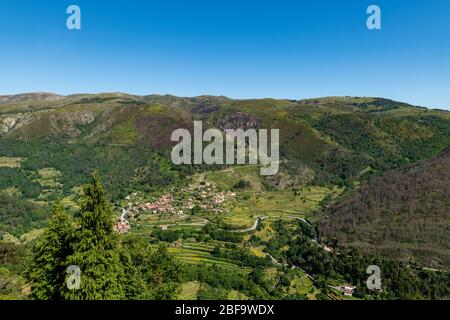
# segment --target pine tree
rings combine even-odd
[[[67,258],[67,264],[79,267],[81,271],[81,284],[80,288],[71,290],[67,287],[63,289],[63,295],[65,299],[88,300],[104,300],[123,299],[124,295],[123,282],[121,278],[123,275],[123,267],[120,259],[117,236],[113,230],[114,215],[111,206],[107,200],[105,192],[96,174],[92,175],[92,183],[88,185],[84,188],[84,193],[80,202],[80,210],[76,217],[79,221],[79,224],[74,232],[74,236],[72,242],[72,247],[73,253]]]
[[[147,267],[145,271],[144,276],[152,291],[152,298],[156,300],[169,300],[175,298],[180,289],[180,277],[181,271],[179,265],[174,262],[173,258],[169,255],[166,246],[160,245],[157,251],[149,256]]]
[[[145,279],[143,270],[148,267],[148,258],[150,253],[148,242],[136,235],[130,234],[125,234],[121,242],[121,260],[125,270],[124,275],[124,280],[125,284],[124,287],[126,299],[137,300],[147,300],[152,299],[152,291]]]
[[[52,214],[47,227],[42,236],[38,238],[33,248],[25,274],[26,278],[31,282],[31,297],[38,300],[49,299],[57,300],[61,298],[61,291],[65,284],[66,268],[65,260],[70,253],[70,238],[73,228],[68,216],[64,211],[61,205],[58,203],[52,208]]]
[[[166,300],[175,299],[180,290],[180,278],[181,270],[179,266],[169,254],[167,250],[164,246],[160,246],[155,252],[143,238],[135,235],[127,235],[122,240],[122,260],[126,268],[125,276],[126,282],[126,295],[128,299],[147,300]]]

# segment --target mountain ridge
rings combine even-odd
[[[154,98],[159,99],[166,98],[189,99],[220,99],[240,101],[263,100],[275,100],[297,102],[302,102],[315,101],[327,99],[344,99],[349,98],[372,99],[382,99],[418,108],[425,108],[431,110],[450,111],[450,110],[425,106],[420,106],[405,102],[402,102],[398,100],[373,96],[329,96],[315,97],[292,99],[294,98],[276,98],[266,97],[254,98],[250,97],[246,98],[234,98],[221,95],[210,95],[206,94],[190,96],[178,96],[170,94],[158,94],[154,93],[150,94],[132,94],[118,91],[114,92],[82,93],[61,94],[41,91],[43,92],[27,92],[21,93],[0,95],[0,105],[7,103],[31,100],[45,100],[50,101],[54,99],[73,98],[77,97],[102,96],[133,97],[137,99],[145,100]]]
[[[280,170],[278,175],[264,178],[249,176],[249,180],[260,190],[300,196],[298,190],[313,188],[340,189],[346,194],[366,185],[385,172],[437,156],[450,146],[450,112],[423,108],[383,98],[351,97],[330,97],[301,100],[257,99],[237,100],[221,96],[178,97],[170,95],[135,96],[122,93],[79,94],[56,98],[47,95],[27,96],[0,103],[0,169],[0,189],[31,201],[41,201],[51,204],[56,198],[76,196],[75,190],[85,183],[92,172],[97,171],[116,205],[127,196],[137,191],[148,193],[179,185],[197,173],[221,170],[221,166],[174,166],[170,160],[170,150],[174,144],[170,138],[172,131],[181,127],[191,130],[195,120],[203,120],[203,128],[233,128],[248,124],[267,129],[280,129]],[[320,199],[320,207],[327,207],[329,199]],[[427,241],[434,237],[431,231]],[[327,234],[333,236],[333,229]],[[232,185],[239,185],[239,180]]]

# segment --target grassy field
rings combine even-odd
[[[311,216],[319,207],[321,200],[328,195],[336,196],[342,191],[338,188],[316,187],[304,187],[295,194],[292,190],[274,191],[265,191],[257,193],[248,193],[243,195],[238,198],[237,205],[231,209],[230,213],[223,215],[224,221],[229,224],[238,226],[242,228],[250,227],[258,216],[264,216],[275,217],[280,219],[295,217],[306,218]]]
[[[289,294],[303,294],[307,296],[309,300],[315,300],[318,293],[320,293],[320,290],[316,289],[313,284],[312,280],[303,273],[299,271],[298,270],[298,274],[295,275],[293,281],[292,279],[291,284],[287,291],[288,291]]]
[[[256,192],[261,190],[262,186],[262,181],[259,170],[259,166],[255,165],[243,165],[241,166],[234,166],[222,171],[209,172],[202,176],[206,180],[213,183],[221,190],[232,190],[234,185],[241,180],[246,180],[250,182],[252,191]]]
[[[44,169],[39,169],[38,172],[39,178],[33,180],[39,183],[40,183],[42,187],[50,189],[57,189],[61,187],[62,186],[58,179],[61,175],[61,172],[57,170],[54,168],[42,168]]]
[[[232,290],[228,292],[227,299],[232,300],[249,300],[249,299],[246,295],[241,292],[234,290]]]
[[[14,187],[9,187],[11,188],[7,188],[0,191],[7,193],[5,194],[7,194],[11,196],[16,196],[20,197],[21,196],[21,192],[18,188]]]
[[[24,158],[16,157],[0,157],[0,167],[17,168],[19,168],[23,159]]]
[[[200,287],[200,284],[196,281],[191,281],[183,284],[182,283],[181,291],[178,297],[179,300],[196,300],[197,298],[197,293]]]
[[[68,196],[60,200],[62,206],[67,210],[72,213],[78,210],[79,208],[76,202],[75,201],[73,196]]]
[[[216,265],[225,269],[229,269],[230,271],[237,270],[243,271],[248,273],[251,272],[251,268],[241,267],[232,263],[231,263],[224,259],[213,257],[210,253],[219,242],[213,241],[209,243],[185,242],[182,243],[181,247],[169,247],[168,250],[171,255],[178,261],[182,263],[191,264]]]
[[[305,295],[311,300],[315,300],[317,294],[321,292],[314,285],[311,279],[306,276],[302,271],[297,269],[293,270],[290,270],[287,272],[292,279],[289,286],[284,288],[284,294],[292,296],[297,295]],[[274,267],[265,269],[264,276],[265,280],[269,283],[271,287],[275,287],[279,283],[280,279],[280,272],[277,268]]]
[[[220,171],[210,172],[198,175],[194,180],[199,181],[206,181],[215,185],[221,190],[233,190],[234,185],[240,181],[245,180],[251,183],[250,191],[237,191],[236,205],[230,209],[230,212],[223,215],[224,221],[226,223],[244,228],[252,226],[256,218],[262,216],[267,216],[283,218],[294,216],[303,218],[311,216],[319,207],[320,202],[328,195],[335,196],[340,194],[342,190],[336,187],[305,186],[296,191],[285,189],[287,190],[264,191],[262,187],[262,177],[259,171],[259,167],[254,165],[244,165],[242,166],[237,166]]]
[[[41,235],[44,231],[44,229],[34,229],[29,232],[21,235],[20,238],[21,241],[23,242],[27,242],[35,239]]]
[[[250,250],[255,256],[260,257],[264,257],[266,254],[262,251],[262,247],[251,247]]]
[[[198,265],[216,265],[223,268],[231,270],[239,270],[249,272],[252,270],[249,268],[243,268],[227,261],[225,259],[217,258],[211,255],[211,251],[219,244],[224,244],[223,242],[215,241],[211,241],[207,243],[200,243],[193,240],[186,240],[181,242],[180,241],[180,246],[172,246],[168,247],[168,251],[170,255],[174,257],[178,262],[182,263]],[[154,245],[155,249],[157,248],[157,245]]]

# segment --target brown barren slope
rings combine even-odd
[[[434,158],[388,172],[382,176],[374,179],[369,183],[350,194],[342,201],[328,210],[319,222],[319,231],[322,239],[326,241],[338,238],[338,245],[356,247],[365,251],[377,253],[406,260],[411,258],[423,265],[449,268],[450,264],[450,149]]]

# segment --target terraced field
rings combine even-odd
[[[138,221],[133,221],[131,225],[132,225],[132,233],[145,234],[149,235],[152,231],[156,229],[161,229],[164,225],[170,230],[179,230],[181,229],[186,230],[197,231],[201,229],[208,221],[204,219],[199,217],[183,216],[185,217],[163,217],[156,215],[145,215],[140,217]]]
[[[231,263],[224,259],[213,257],[210,252],[221,242],[214,241],[210,243],[183,242],[181,247],[170,247],[168,250],[171,255],[178,261],[182,263],[191,264],[217,265],[218,266],[232,271],[236,270],[239,271],[243,271],[249,273],[251,272],[251,268],[243,267]]]
[[[19,157],[0,157],[0,167],[17,168],[19,168],[21,163],[23,159]]]
[[[178,297],[178,299],[183,300],[196,300],[197,298],[197,293],[200,287],[200,283],[196,281],[192,281],[182,284],[181,291]]]
[[[236,198],[229,202],[224,203],[227,210],[219,215],[222,221],[241,230],[254,226],[255,220],[259,217],[267,217],[259,230],[253,230],[242,234],[244,242],[236,244],[241,248],[247,248],[254,256],[262,258],[266,256],[264,244],[249,245],[250,238],[252,233],[265,242],[273,237],[272,223],[278,219],[291,220],[298,218],[308,218],[319,208],[323,199],[328,196],[335,197],[341,194],[342,190],[336,187],[310,186],[296,189],[276,190],[264,190],[261,179],[256,166],[242,166],[217,172],[209,172],[197,175],[193,180],[192,187],[208,182],[216,186],[219,190],[232,191],[236,193]],[[178,262],[184,265],[197,265],[216,266],[231,272],[244,272],[249,274],[254,270],[250,267],[243,267],[226,258],[213,256],[212,252],[216,246],[220,246],[222,250],[232,250],[227,248],[230,243],[214,240],[200,242],[194,238],[186,239],[181,238],[169,245],[168,252]],[[202,233],[201,229],[207,224],[216,223],[218,215],[212,212],[201,212],[194,215],[188,214],[175,215],[165,214],[151,214],[142,212],[136,220],[132,219],[132,232],[149,237],[157,230],[166,229],[173,232],[178,230]],[[315,299],[319,291],[308,277],[301,270],[289,270],[291,283],[283,286],[284,294],[290,296],[306,296],[310,299]],[[215,289],[209,287],[205,284],[193,281],[183,283],[178,299],[198,299],[200,294],[205,299],[205,293]],[[267,278],[275,290],[280,280],[281,265],[274,264],[268,268]],[[235,190],[233,186],[242,179],[251,181],[252,186],[251,190]],[[231,290],[220,293],[231,299],[248,299],[239,291]],[[181,196],[177,192],[172,191],[175,201]]]
[[[246,227],[250,227],[258,216],[263,216],[274,217],[283,219],[293,217],[306,218],[311,216],[319,207],[321,201],[328,195],[334,197],[340,194],[342,190],[336,187],[332,188],[322,187],[306,187],[294,192],[292,190],[274,191],[270,191],[255,193],[249,193],[239,198],[238,205],[231,209],[230,213],[223,216],[226,223],[238,226],[242,228]]]

